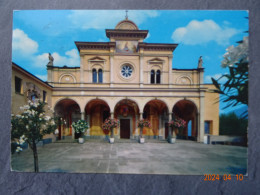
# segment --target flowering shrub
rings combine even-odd
[[[223,56],[224,59],[222,60],[221,65],[223,67],[233,66],[234,64],[239,62],[240,63],[248,62],[248,54],[249,50],[248,37],[244,37],[242,43],[235,47],[233,45],[229,47],[226,49],[226,53]]]
[[[109,131],[113,129],[114,128],[118,127],[119,125],[119,120],[117,119],[111,119],[109,116],[109,118],[105,120],[102,126],[103,130],[109,130]]]
[[[117,119],[111,119],[109,116],[109,118],[105,120],[102,126],[103,130],[105,133],[107,132],[106,136],[109,132],[110,130],[111,132],[111,138],[115,137],[114,136],[113,129],[119,126],[119,120]]]
[[[86,130],[86,129],[90,128],[89,127],[88,123],[84,120],[78,120],[77,122],[73,122],[72,125],[72,126],[74,129],[76,133],[83,134]]]
[[[151,125],[149,121],[145,119],[142,119],[138,121],[138,127],[142,127],[140,128],[146,127],[151,128]]]
[[[54,119],[50,116],[46,115],[45,108],[46,103],[36,99],[32,103],[29,99],[28,104],[21,107],[20,106],[21,114],[13,115],[12,113],[11,124],[11,137],[12,141],[17,143],[16,151],[18,152],[22,151],[21,145],[25,142],[28,143],[29,147],[33,150],[34,158],[34,162],[35,172],[39,172],[38,165],[38,160],[37,149],[36,144],[42,139],[44,135],[52,133],[57,129],[57,126]],[[54,112],[50,109],[49,107],[49,111]]]
[[[175,116],[173,120],[169,122],[169,126],[175,128],[179,129],[183,129],[186,125],[186,121],[180,118]]]

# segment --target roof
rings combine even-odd
[[[135,30],[139,30],[137,26],[133,21],[126,19],[121,21],[116,25],[115,29],[122,29]]]
[[[21,72],[31,77],[38,82],[39,82],[44,85],[51,88],[53,87],[47,83],[49,82],[45,82],[31,73],[26,70],[18,65],[16,63],[12,62],[12,68],[13,68],[20,71]]]

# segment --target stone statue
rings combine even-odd
[[[199,59],[198,64],[198,68],[204,68],[202,67],[203,61],[202,56],[200,56]]]
[[[53,63],[54,59],[52,55],[51,54],[50,52],[49,54],[49,61],[47,65],[48,66],[53,66]]]

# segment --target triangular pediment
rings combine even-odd
[[[164,62],[165,61],[157,57],[155,58],[154,58],[150,60],[148,60],[148,63],[151,64],[163,64]]]
[[[89,61],[107,61],[105,59],[98,56],[96,56],[94,57],[89,59]]]

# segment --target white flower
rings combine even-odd
[[[244,41],[237,46],[235,48],[233,45],[227,48],[226,50],[227,52],[223,55],[224,59],[222,60],[221,65],[222,67],[233,66],[233,65],[241,60],[243,62],[247,62],[248,60],[248,37],[244,37],[243,40]]]
[[[29,127],[30,126],[26,125],[26,129],[29,129]]]
[[[21,115],[16,115],[17,118],[21,118]]]
[[[18,152],[22,151],[22,148],[18,146],[16,149],[16,152]]]
[[[49,116],[45,116],[44,119],[48,121],[48,119],[49,121],[51,117]]]
[[[54,134],[58,134],[59,132],[59,130],[57,128],[54,132]]]

